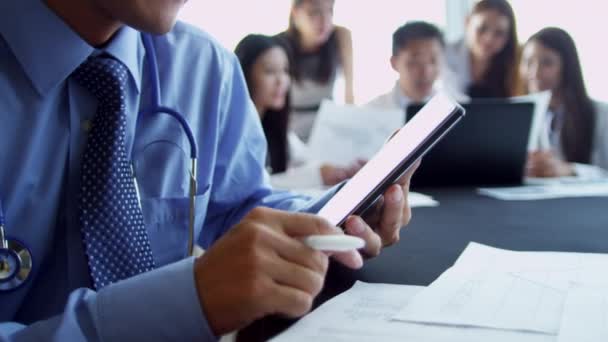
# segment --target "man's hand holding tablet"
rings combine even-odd
[[[194,277],[201,305],[209,313],[226,313],[231,308],[240,308],[227,315],[207,315],[208,324],[217,336],[246,325],[255,319],[278,313],[291,317],[301,316],[310,310],[314,298],[322,289],[328,265],[328,255],[350,268],[360,268],[363,263],[360,253],[369,256],[376,256],[383,247],[395,242],[398,238],[401,227],[408,223],[411,215],[407,200],[410,179],[419,160],[430,147],[462,117],[463,109],[441,93],[435,97],[382,148],[321,210],[318,215],[285,212],[261,207],[253,209],[241,222],[231,229],[195,262]],[[359,216],[376,202],[374,215],[365,215],[366,222]],[[348,236],[335,229],[341,225]]]
[[[320,211],[318,215],[328,220],[330,224],[343,227],[346,233],[364,239],[365,245],[361,252],[367,256],[375,256],[379,254],[382,247],[388,246],[398,241],[401,227],[407,224],[411,217],[411,211],[407,202],[410,180],[422,156],[430,150],[464,115],[464,109],[445,94],[440,93],[435,96],[421,109],[419,113],[398,131],[386,144],[352,179],[348,181]],[[373,204],[374,212],[366,212]],[[365,213],[366,220],[360,217]]]

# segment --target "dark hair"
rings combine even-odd
[[[290,106],[288,93],[284,107],[279,110],[267,110],[262,116],[262,125],[268,145],[269,160],[272,173],[278,173],[286,171],[289,158],[287,136]],[[285,48],[276,38],[255,34],[250,34],[241,40],[235,49],[235,53],[239,59],[247,84],[250,95],[254,94],[252,75],[251,75],[254,64],[263,53],[274,47],[279,47],[285,50]]]
[[[398,28],[393,34],[392,52],[393,56],[398,55],[400,50],[405,49],[412,41],[423,40],[437,40],[443,47],[445,44],[442,33],[435,25],[422,21],[413,21],[405,24]]]
[[[333,76],[340,62],[338,51],[338,42],[335,29],[333,31],[325,42],[319,47],[318,51],[311,53],[302,51],[300,44],[301,35],[295,25],[292,15],[290,14],[288,29],[277,36],[284,41],[291,54],[291,66],[292,76],[295,81],[300,81],[306,76],[317,82],[325,84],[329,82]],[[317,69],[310,74],[311,70],[305,70],[301,62],[306,56],[317,55],[321,59]],[[308,0],[293,0],[292,5],[292,9],[301,5]]]
[[[493,58],[480,83],[472,85],[468,92],[473,97],[509,97],[518,95],[520,85],[518,68],[519,64],[519,48],[517,34],[515,15],[511,5],[505,0],[480,0],[473,8],[471,14],[476,14],[487,11],[495,11],[508,18],[509,24],[509,29],[507,42],[501,51]]]
[[[549,27],[541,30],[528,39],[528,43],[536,42],[547,48],[552,50],[560,56],[562,62],[560,92],[565,111],[560,135],[563,152],[567,162],[590,163],[593,140],[593,135],[595,128],[595,107],[587,92],[582,74],[582,70],[575,43],[567,32],[559,28]]]

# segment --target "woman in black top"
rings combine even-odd
[[[340,167],[328,164],[317,164],[307,153],[305,145],[289,132],[288,125],[290,115],[288,91],[290,86],[289,63],[286,49],[277,38],[252,34],[247,36],[237,45],[235,52],[241,64],[252,100],[259,114],[268,144],[269,160],[268,164],[273,175],[271,179],[272,184],[281,188],[306,188],[333,185],[352,176],[363,165],[357,162],[349,167]]]

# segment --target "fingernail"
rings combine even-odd
[[[350,229],[351,233],[354,234],[359,234],[363,233],[365,228],[361,218],[356,217],[352,219],[351,218]]]
[[[394,191],[391,197],[392,197],[393,202],[397,202],[402,200],[403,196],[401,189],[397,191]]]
[[[355,250],[354,265],[356,269],[361,268],[363,265],[363,259],[360,253],[356,251]]]

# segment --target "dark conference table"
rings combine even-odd
[[[414,208],[411,223],[401,232],[401,241],[396,245],[384,250],[379,257],[369,260],[361,270],[351,271],[337,264],[331,264],[324,289],[317,300],[317,305],[346,290],[357,280],[375,283],[387,283],[417,285],[428,285],[453,264],[470,241],[506,249],[528,251],[552,251],[608,253],[608,197],[571,198],[531,201],[501,201],[477,194],[475,190],[471,189],[419,189],[423,193],[431,195],[441,203],[438,207]],[[239,341],[265,340],[288,327],[293,321],[274,317],[258,321],[239,334]]]

